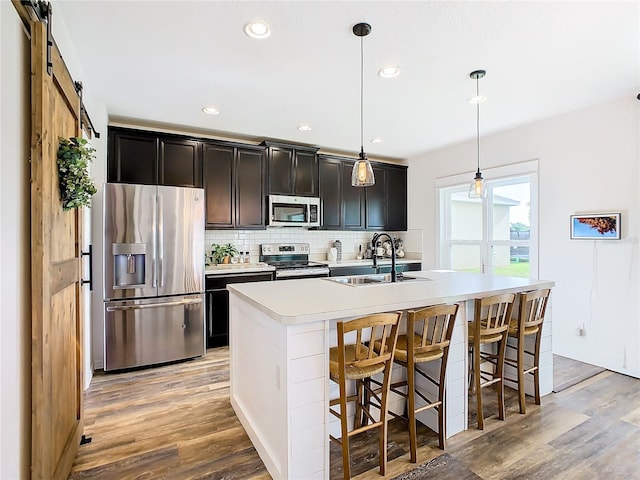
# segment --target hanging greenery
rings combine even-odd
[[[67,139],[61,137],[59,140],[59,146],[57,158],[60,192],[64,211],[84,206],[90,207],[91,198],[97,191],[95,186],[88,173],[88,165],[95,157],[95,149],[87,145],[88,143],[86,139],[74,137]]]

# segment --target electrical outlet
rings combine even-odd
[[[576,335],[579,336],[584,336],[586,335],[586,331],[585,331],[584,327],[578,327],[576,330]]]

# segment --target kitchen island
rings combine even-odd
[[[501,293],[513,293],[554,286],[550,281],[457,272],[423,271],[410,274],[423,279],[399,283],[351,286],[324,279],[311,279],[229,285],[230,297],[230,338],[231,404],[272,477],[276,479],[312,479],[329,478],[329,433],[334,431],[334,417],[328,413],[329,399],[337,396],[337,390],[329,385],[328,349],[336,343],[336,322],[379,312],[405,310],[443,303],[457,303],[461,305],[454,329],[447,372],[447,437],[467,429],[467,321],[473,316],[473,299]],[[548,308],[544,327],[540,366],[541,395],[550,393],[552,388],[551,308]],[[420,419],[433,428],[434,424],[428,415]]]

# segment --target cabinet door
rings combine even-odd
[[[387,167],[386,177],[387,187],[387,219],[385,229],[391,231],[407,231],[407,169],[404,167]]]
[[[321,220],[321,228],[329,230],[342,229],[342,197],[341,192],[342,188],[342,161],[335,159],[319,158],[319,194],[321,201],[321,209],[322,213]]]
[[[159,144],[158,177],[158,184],[171,186],[194,187],[202,188],[202,183],[200,147],[200,143],[196,141],[160,137]]]
[[[293,156],[293,150],[276,147],[270,147],[269,155],[268,176],[268,194],[280,194],[289,195],[293,194],[292,180]]]
[[[206,228],[232,228],[234,224],[234,202],[233,175],[234,151],[233,147],[205,144],[203,148],[204,168],[204,179],[206,202]]]
[[[375,180],[375,185],[366,188],[366,229],[373,230],[384,230],[386,222],[386,168],[374,164],[373,169]]]
[[[235,207],[236,207],[235,224],[236,228],[264,228],[265,224],[265,196],[263,190],[264,152],[260,151],[237,149],[235,170],[236,184]]]
[[[229,308],[228,291],[224,289],[222,290],[215,290],[206,292],[206,340],[207,348],[225,346],[229,344],[228,338],[229,332]]]
[[[343,219],[343,229],[350,229],[361,230],[365,228],[365,195],[366,189],[362,187],[352,187],[351,182],[352,171],[355,162],[343,162],[342,169],[342,197]]]
[[[156,136],[132,131],[123,132],[112,129],[110,136],[108,159],[108,169],[107,182],[156,185],[158,177],[157,162],[158,142]]]
[[[293,177],[293,194],[303,196],[316,196],[318,193],[318,162],[316,153],[298,150],[294,150]]]

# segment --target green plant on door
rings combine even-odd
[[[89,163],[93,161],[95,149],[87,145],[88,141],[82,138],[74,137],[67,139],[60,137],[57,155],[58,172],[60,193],[63,206],[63,210],[67,211],[73,208],[78,208],[84,206],[90,207],[91,201],[91,197],[98,191],[89,175],[88,170]]]

